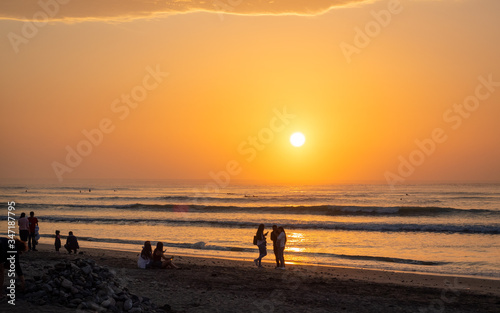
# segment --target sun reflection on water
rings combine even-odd
[[[299,262],[304,258],[299,255],[293,254],[286,254],[286,252],[297,253],[306,252],[305,245],[304,243],[307,241],[303,233],[297,232],[291,232],[287,234],[287,243],[285,249],[285,256],[286,264],[295,264]]]

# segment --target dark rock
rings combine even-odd
[[[79,306],[78,307],[79,310],[84,310],[88,309],[88,307],[87,302],[81,302]]]
[[[110,299],[107,299],[101,302],[101,306],[104,306],[102,307],[107,308],[111,306],[111,304],[112,304]]]
[[[122,301],[117,301],[116,303],[116,307],[121,311],[123,311],[124,302]]]
[[[61,280],[59,279],[54,279],[53,282],[55,286],[55,287],[59,287],[61,284]]]
[[[69,303],[73,304],[77,304],[77,305],[83,302],[84,301],[80,298],[75,298],[69,301]]]
[[[133,307],[133,303],[131,299],[127,299],[124,303],[123,309],[126,311],[128,311]]]
[[[48,284],[44,284],[42,288],[48,293],[51,293],[53,291],[53,287],[52,286]]]
[[[88,265],[85,265],[85,266],[81,268],[82,272],[86,274],[87,275],[91,273],[92,269],[90,266],[91,265],[86,264]]]
[[[131,313],[154,312],[157,308],[148,298],[144,298],[130,293],[127,288],[122,287],[116,278],[116,272],[105,267],[97,266],[93,260],[77,259],[76,260],[61,262],[56,264],[53,268],[45,267],[41,276],[37,276],[34,280],[30,279],[26,279],[26,293],[24,297],[26,300],[35,304],[42,305],[49,303],[62,305],[71,309],[84,310],[96,312],[121,312],[125,311]],[[170,311],[170,307],[168,306],[166,311]]]
[[[171,312],[172,310],[170,305],[168,304],[164,304],[163,306],[159,307],[160,309],[165,311],[167,312]]]
[[[58,263],[54,265],[54,267],[55,271],[62,271],[66,269],[66,264],[62,263]]]
[[[46,291],[42,290],[38,290],[40,291],[35,292],[29,295],[34,299],[37,299],[43,297],[45,294],[46,296]]]
[[[108,291],[103,289],[100,289],[97,293],[97,295],[101,297],[106,296],[108,295]]]
[[[60,297],[63,298],[68,298],[69,296],[70,295],[62,290],[60,290],[59,293]]]
[[[79,271],[80,269],[75,263],[71,263],[70,266],[72,271]]]

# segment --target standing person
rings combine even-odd
[[[279,227],[278,230],[279,234],[277,238],[278,257],[279,261],[278,268],[284,270],[285,270],[284,251],[287,239],[286,234],[283,227]]]
[[[67,239],[65,246],[64,246],[67,250],[70,255],[72,251],[74,251],[76,255],[78,248],[79,250],[79,246],[77,238],[74,236],[72,231],[70,231],[68,236]]]
[[[29,221],[24,212],[22,212],[20,217],[18,221],[20,236],[21,241],[26,242],[28,241],[29,231]]]
[[[37,242],[35,236],[36,238],[36,226],[38,226],[38,219],[34,216],[34,212],[32,210],[30,213],[30,217],[28,218],[29,224],[29,230],[28,245],[28,249],[32,251],[38,251],[36,248]]]
[[[169,258],[168,258],[164,255],[163,244],[162,242],[158,242],[156,247],[153,253],[153,258],[152,267],[155,268],[165,268],[169,267],[174,268],[179,268],[172,262],[173,256]],[[162,262],[162,259],[166,261]]]
[[[264,224],[260,224],[256,233],[256,237],[257,241],[256,243],[259,249],[259,256],[258,258],[254,260],[256,266],[261,267],[262,267],[261,262],[262,258],[266,256],[267,255],[266,242],[267,244],[265,236],[266,237],[268,233],[269,232],[263,233],[265,226]]]
[[[21,291],[24,291],[25,285],[25,281],[21,266],[19,261],[21,253],[26,250],[26,243],[16,238],[14,240],[16,241],[13,248],[9,242],[9,238],[0,238],[0,303],[5,298],[3,285],[4,281],[5,269],[13,269],[12,268],[11,260],[7,260],[14,255],[15,260],[14,265],[16,274],[19,279]],[[12,254],[14,248],[16,252]],[[7,280],[10,282],[11,277]]]
[[[273,251],[275,256],[276,264],[276,268],[279,268],[278,248],[277,245],[277,238],[279,234],[277,225],[273,225],[272,227],[273,231],[271,233],[271,239],[273,242]]]
[[[55,244],[54,242],[56,252],[59,252],[59,250],[61,247],[61,241],[60,232],[61,231],[57,230],[55,232]]]

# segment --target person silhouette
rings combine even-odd
[[[267,245],[266,238],[268,232],[264,233],[265,224],[260,224],[256,233],[257,245],[259,249],[259,256],[258,258],[254,260],[256,266],[261,267],[262,267],[261,261],[263,257],[267,255],[266,243]]]
[[[28,218],[29,224],[29,228],[28,245],[28,249],[32,251],[38,251],[36,248],[37,243],[36,236],[36,226],[38,226],[38,219],[33,215],[35,215],[33,211],[30,212],[30,217]]]
[[[154,268],[178,268],[178,266],[177,266],[172,262],[173,256],[169,257],[166,257],[164,253],[166,252],[163,249],[163,244],[162,242],[158,242],[152,256],[152,260],[151,267]]]
[[[273,243],[273,251],[275,256],[276,264],[276,268],[279,268],[279,253],[277,245],[277,238],[279,234],[278,228],[277,225],[273,225],[272,227],[273,231],[271,233],[271,239]]]
[[[0,240],[0,303],[7,297],[4,293],[4,286],[3,288],[5,272],[9,272],[8,277],[13,277],[9,274],[14,270],[19,280],[20,286],[20,291],[24,291],[25,287],[25,280],[21,266],[20,260],[20,256],[22,252],[26,251],[26,243],[22,241],[17,238],[11,239],[3,236]],[[7,295],[12,299],[12,294],[15,300],[15,294],[11,293]],[[12,283],[12,279],[9,278],[7,282]],[[14,259],[14,263],[12,263],[11,259]],[[8,271],[5,269],[9,269]]]
[[[279,227],[278,230],[279,234],[277,238],[278,257],[279,261],[278,266],[279,269],[285,270],[284,251],[287,239],[286,234],[283,227]]]
[[[70,231],[65,245],[64,246],[67,250],[70,255],[73,250],[75,254],[76,254],[79,247],[78,241],[76,237],[77,236],[74,236],[72,231]]]
[[[61,247],[61,239],[60,232],[61,231],[57,230],[55,232],[55,243],[54,241],[55,251],[58,252]]]
[[[20,236],[21,241],[26,242],[28,241],[29,233],[30,233],[29,228],[29,221],[24,212],[22,212],[20,217],[18,221]]]
[[[148,268],[150,268],[152,263],[153,257],[152,247],[150,241],[145,241],[143,248],[139,256],[138,263],[138,267],[143,269]]]

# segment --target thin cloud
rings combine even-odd
[[[151,18],[159,15],[195,12],[209,12],[248,15],[314,15],[323,13],[333,8],[362,3],[369,0],[171,0],[167,1],[147,0],[1,0],[0,5],[0,20],[37,21],[41,22],[52,21],[61,21],[70,22],[92,20],[114,21],[147,18]]]

